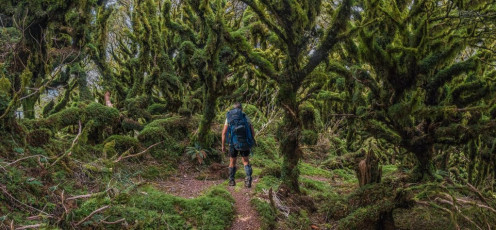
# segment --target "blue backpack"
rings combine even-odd
[[[227,144],[232,145],[236,150],[241,151],[248,151],[253,145],[253,138],[250,125],[247,120],[245,115],[240,109],[236,108],[229,111],[226,116],[228,124],[228,129],[226,135]]]

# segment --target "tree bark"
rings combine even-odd
[[[433,149],[431,145],[425,145],[423,146],[417,146],[412,149],[412,151],[415,155],[417,159],[417,164],[412,173],[412,179],[415,181],[431,181],[434,177],[434,166],[432,162],[433,153]]]
[[[282,186],[286,186],[291,191],[299,193],[299,182],[298,184],[299,173],[298,164],[301,157],[301,152],[298,141],[301,133],[301,122],[299,117],[298,104],[296,98],[296,90],[293,86],[287,85],[282,85],[278,95],[279,101],[285,112],[282,125],[280,125],[279,130],[280,148],[283,155],[283,165],[281,174],[282,176]]]
[[[217,93],[213,92],[212,93],[213,89],[205,85],[203,96],[204,100],[202,118],[200,122],[199,130],[198,135],[198,142],[202,148],[209,148],[212,143],[209,143],[208,139],[208,135],[212,122],[215,117],[215,110],[217,106],[217,97],[218,99]]]
[[[37,93],[33,95],[22,100],[23,114],[24,118],[31,119],[35,119],[35,105],[38,98],[38,94]]]

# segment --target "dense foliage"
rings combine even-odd
[[[256,131],[257,146],[253,149],[255,174],[261,178],[254,190],[252,204],[259,213],[264,229],[306,228],[318,221],[333,229],[433,228],[441,221],[449,221],[447,228],[492,228],[496,227],[496,31],[496,2],[480,0],[352,0],[332,1],[310,0],[80,0],[0,0],[0,205],[0,228],[32,225],[60,228],[146,228],[187,228],[224,229],[230,226],[234,213],[231,194],[222,187],[215,187],[195,199],[185,199],[166,194],[153,186],[154,179],[166,180],[177,171],[180,161],[189,160],[201,171],[209,164],[226,162],[220,151],[220,137],[226,113],[234,102],[241,102]],[[407,216],[431,213],[433,222],[424,223]],[[274,201],[273,195],[294,206],[287,208]],[[346,186],[336,189],[336,179]]]

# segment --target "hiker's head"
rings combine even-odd
[[[238,109],[242,110],[242,104],[239,102],[235,102],[233,107],[234,109]]]

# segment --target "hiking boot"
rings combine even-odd
[[[245,171],[246,175],[245,180],[245,187],[247,188],[251,188],[252,180],[252,170],[251,165],[245,165]]]
[[[235,177],[236,167],[231,167],[227,168],[229,169],[229,181],[228,185],[231,186],[235,186],[236,182],[235,184]]]
[[[246,177],[245,180],[245,187],[247,188],[251,188],[252,180],[252,178],[250,177]]]

